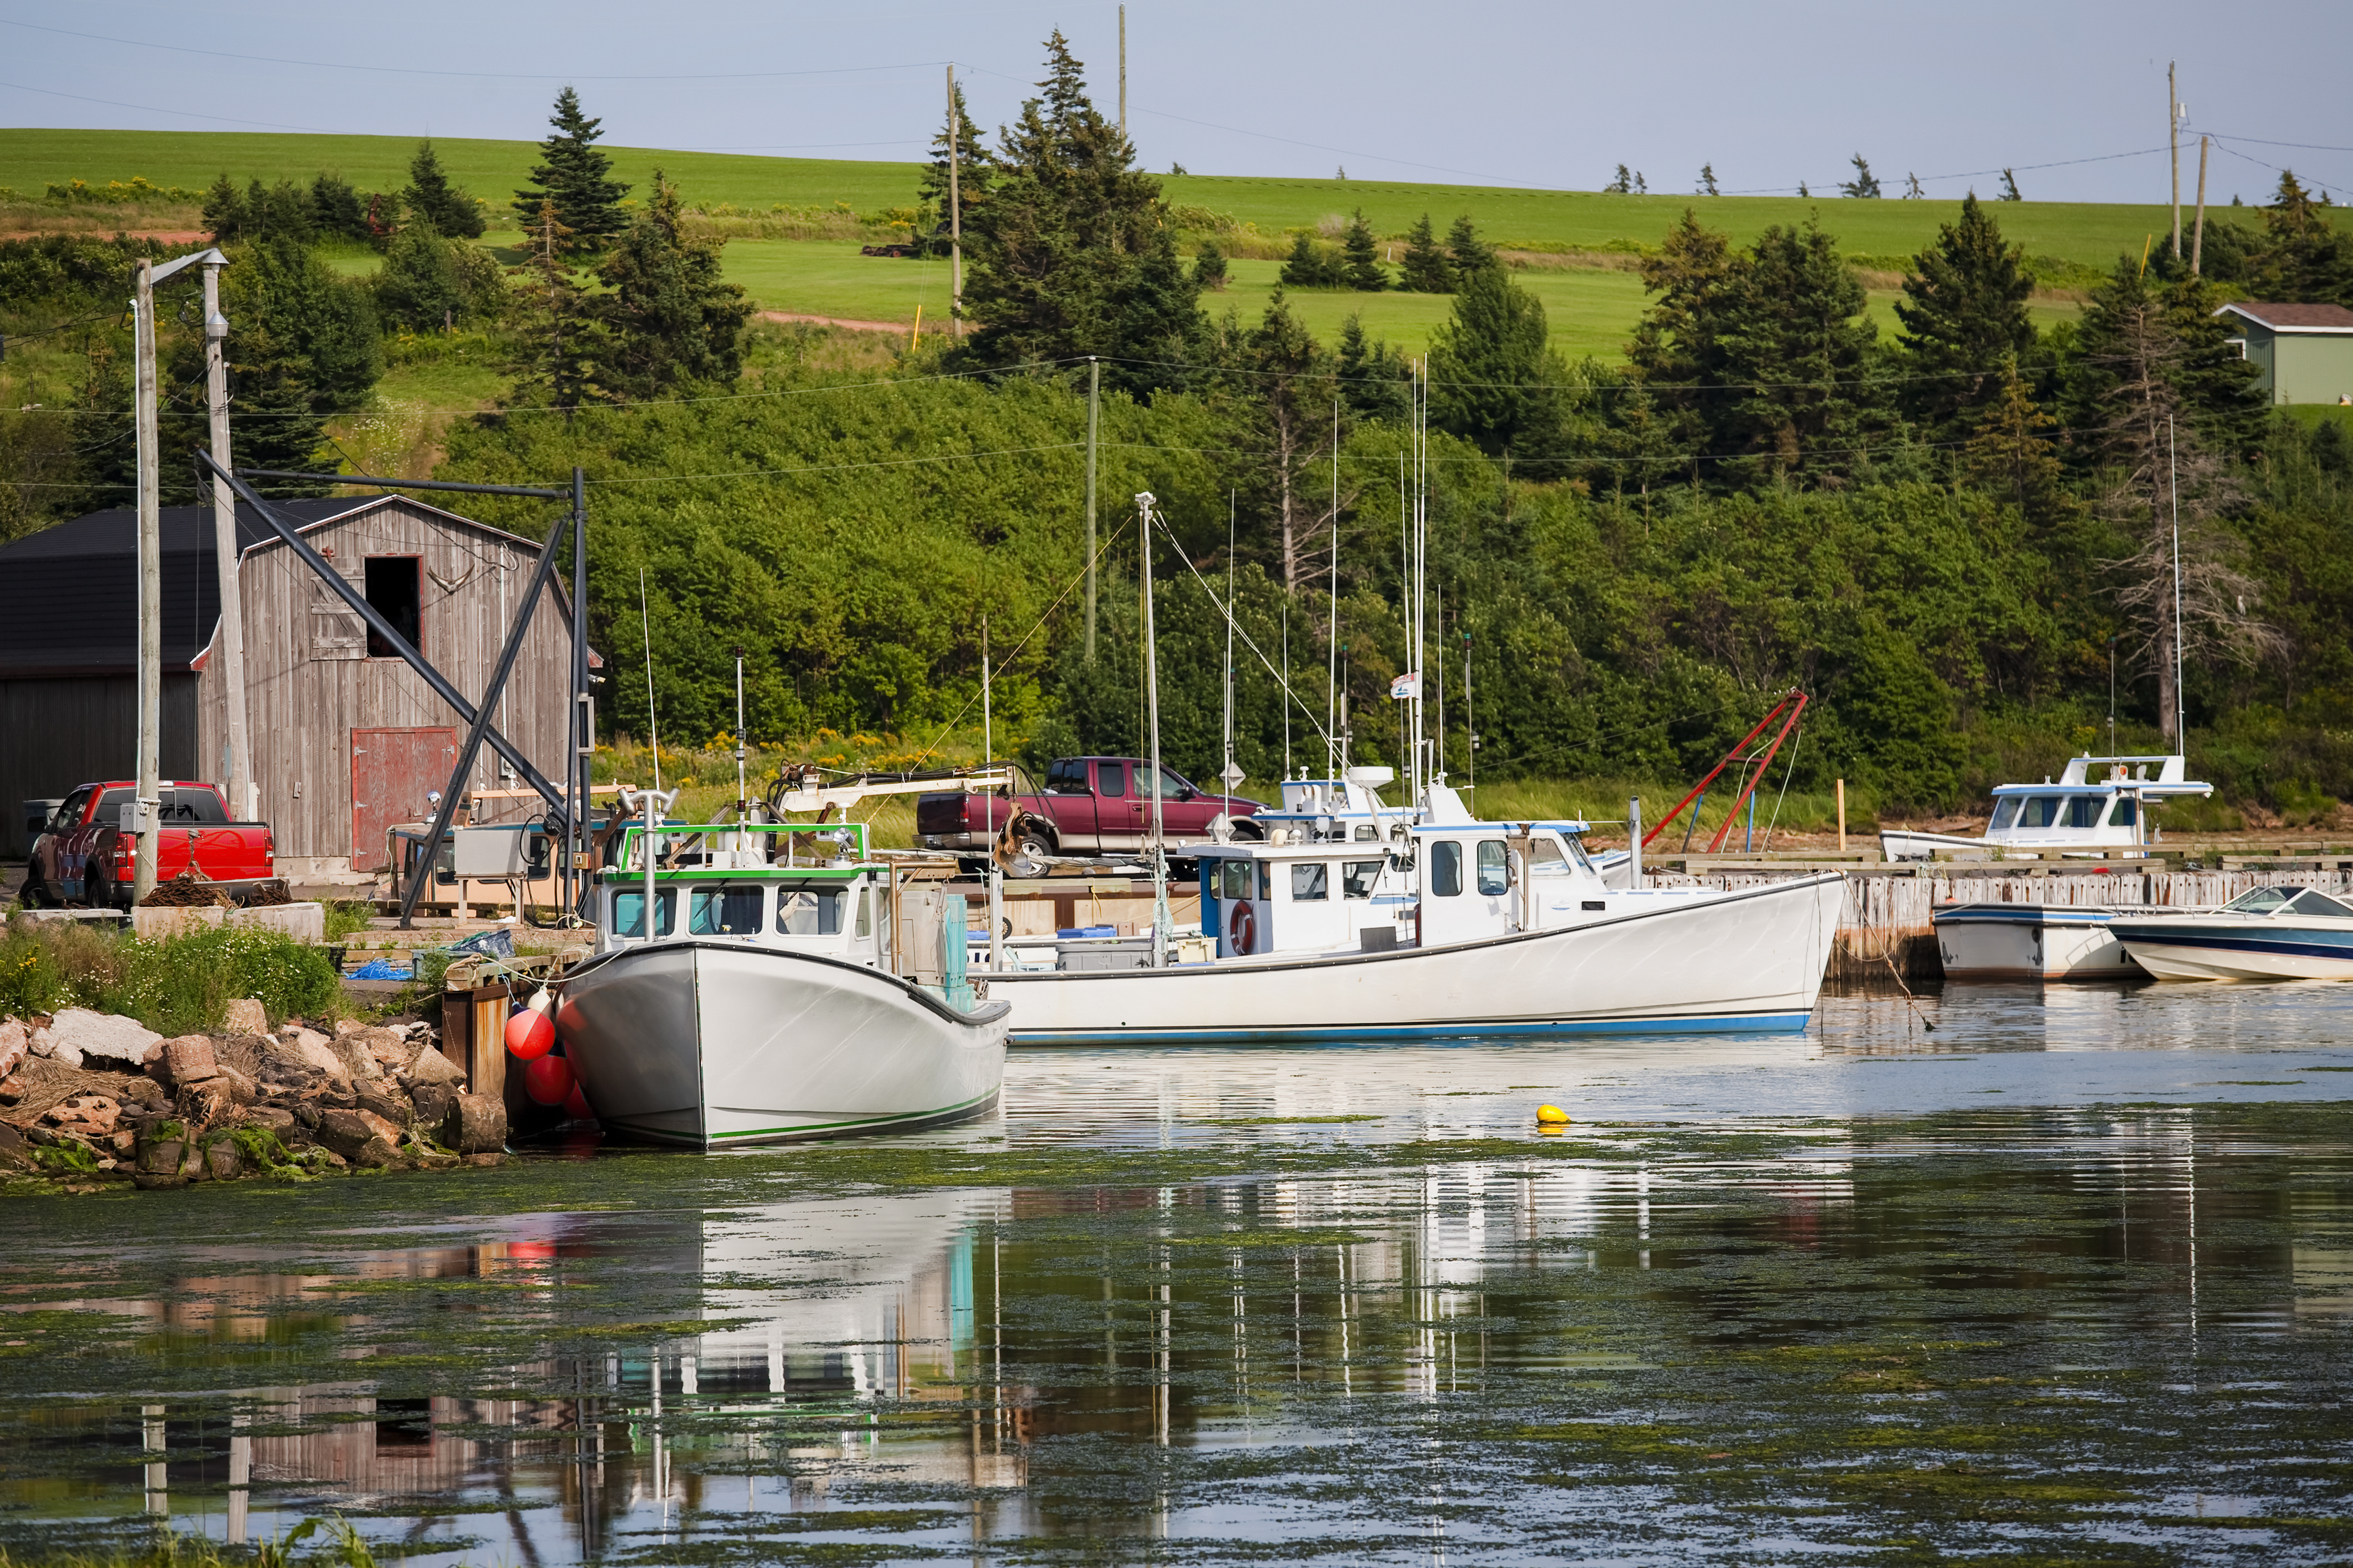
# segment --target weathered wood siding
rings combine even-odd
[[[0,854],[20,859],[30,852],[19,803],[26,798],[62,798],[80,784],[136,777],[136,677],[125,674],[0,679]],[[160,775],[164,778],[212,778],[202,767],[196,739],[196,680],[167,671],[164,679],[160,734]]]
[[[275,542],[250,550],[241,567],[250,730],[263,807],[281,857],[349,858],[353,853],[351,752],[353,729],[462,726],[462,721],[401,658],[366,657],[363,626],[290,549]],[[535,545],[403,497],[380,503],[309,530],[305,538],[358,586],[369,556],[419,556],[425,566],[420,609],[420,651],[470,701],[482,694],[536,557]],[[562,781],[571,652],[568,610],[552,587],[536,615],[509,685],[499,726],[548,777]],[[217,777],[226,742],[226,718],[216,663],[208,657],[198,706],[206,777]],[[486,743],[469,787],[502,788],[497,756]],[[534,814],[530,802],[501,802],[514,819]]]

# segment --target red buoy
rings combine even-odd
[[[523,1075],[524,1086],[529,1096],[535,1103],[548,1107],[562,1106],[575,1089],[575,1076],[568,1061],[564,1058],[543,1055],[527,1062]]]
[[[530,1063],[545,1058],[555,1043],[555,1028],[546,1013],[526,1007],[510,1017],[505,1029],[505,1047],[520,1060]]]
[[[570,1118],[580,1121],[595,1120],[595,1114],[576,1079],[565,1101],[564,1109]]]

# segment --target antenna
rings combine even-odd
[[[736,714],[735,718],[734,755],[738,775],[737,819],[740,824],[747,819],[748,803],[745,787],[745,764],[746,753],[744,730],[744,648],[739,645],[734,649]]]
[[[2168,415],[2168,473],[2171,507],[2173,558],[2173,650],[2175,668],[2175,733],[2177,755],[2186,758],[2186,703],[2181,683],[2184,661],[2181,612],[2181,558],[2179,515],[2178,468],[2173,416]]]
[[[649,700],[649,735],[653,762],[654,790],[660,791],[660,779],[657,721],[655,708],[653,663],[650,646],[649,617],[647,606],[646,574],[640,566],[641,630],[644,637]]]
[[[1335,395],[1333,407],[1333,499],[1330,515],[1331,542],[1329,629],[1327,636],[1327,671],[1326,778],[1338,777],[1337,737],[1339,727],[1337,699],[1340,673],[1337,633],[1339,538],[1338,530],[1340,403]]]
[[[1234,752],[1234,667],[1233,651],[1236,576],[1234,557],[1238,490],[1229,488],[1229,546],[1228,550],[1229,588],[1225,605],[1226,641],[1223,679],[1222,729],[1223,767],[1220,776],[1223,791],[1229,795],[1236,787]]]

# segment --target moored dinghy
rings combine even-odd
[[[625,829],[617,865],[599,874],[596,896],[597,953],[563,976],[555,1024],[587,1100],[607,1127],[649,1139],[706,1149],[907,1130],[972,1119],[993,1110],[1002,1085],[1008,1007],[977,999],[963,979],[962,919],[950,919],[944,987],[926,988],[890,973],[889,868],[870,859],[865,825],[736,824],[659,828],[649,799],[648,824]]]

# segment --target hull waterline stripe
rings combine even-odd
[[[1491,1036],[1766,1033],[1800,1033],[1811,1019],[1810,1010],[1735,1016],[1533,1022],[1485,1020],[1430,1025],[1329,1026],[1181,1030],[1144,1027],[1119,1030],[1013,1031],[1008,1045],[1026,1048],[1090,1045],[1145,1045],[1194,1043],[1265,1043],[1345,1042]]]

